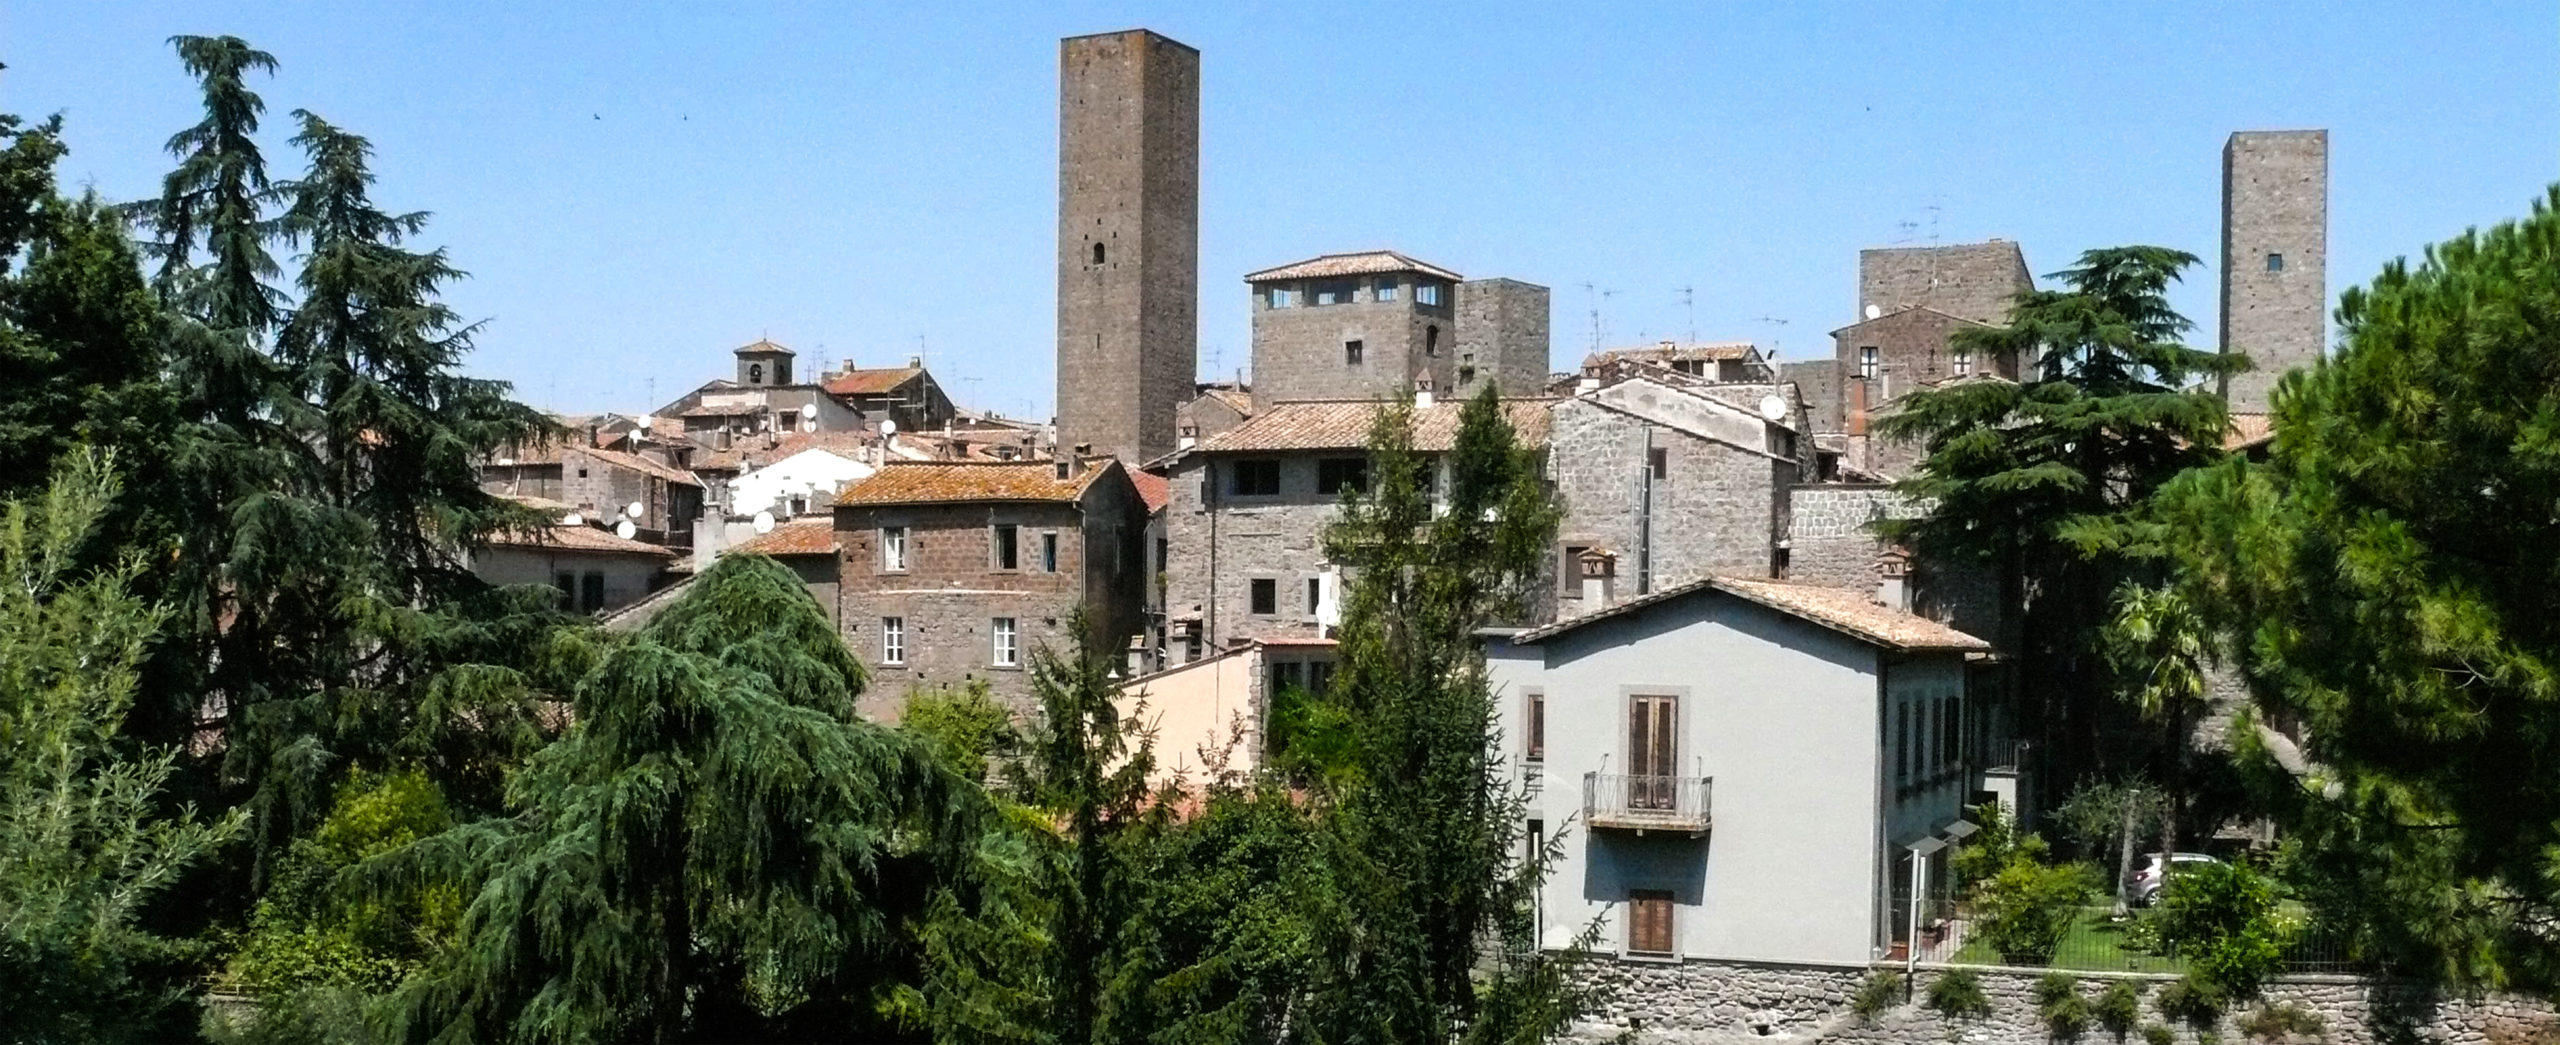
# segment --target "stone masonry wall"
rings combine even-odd
[[[1433,389],[1448,390],[1453,384],[1458,322],[1450,304],[1431,306],[1418,303],[1414,273],[1391,276],[1359,276],[1337,281],[1357,288],[1351,303],[1312,305],[1314,286],[1328,281],[1282,281],[1271,285],[1296,287],[1302,292],[1296,307],[1269,308],[1261,285],[1256,287],[1252,307],[1252,391],[1257,407],[1287,400],[1401,398],[1412,394],[1418,377],[1429,375]],[[1374,301],[1377,279],[1398,279],[1397,300]],[[1347,363],[1346,341],[1362,341],[1361,363]]]
[[[1184,459],[1169,475],[1170,498],[1166,508],[1166,613],[1174,620],[1197,614],[1203,618],[1205,653],[1214,652],[1236,637],[1314,636],[1315,620],[1306,603],[1306,581],[1323,571],[1322,531],[1338,516],[1338,497],[1316,492],[1317,461],[1328,456],[1362,457],[1364,452],[1348,450],[1333,454],[1302,454],[1281,457],[1281,494],[1271,497],[1236,498],[1228,494],[1227,481],[1233,458],[1195,455]],[[1276,614],[1258,615],[1251,613],[1251,580],[1270,579],[1276,583]]]
[[[839,625],[846,642],[872,676],[858,707],[867,717],[894,722],[912,689],[987,679],[997,697],[1021,714],[1036,708],[1028,674],[1033,652],[1042,642],[1063,650],[1070,639],[1067,623],[1083,604],[1086,558],[1080,514],[1073,506],[1052,504],[963,504],[837,510],[837,539],[842,552]],[[1019,569],[1001,572],[990,564],[991,527],[999,522],[1020,526]],[[878,537],[882,526],[908,526],[908,569],[901,574],[882,570]],[[992,621],[1000,616],[1016,619],[1019,657],[1010,668],[993,665]],[[881,620],[896,616],[904,621],[906,658],[902,665],[882,664]],[[1060,542],[1058,572],[1039,570],[1042,533],[1057,532]]]
[[[1949,1020],[1920,1004],[1939,969],[1923,967],[1913,981],[1912,999],[1866,1024],[1850,1011],[1850,1000],[1869,975],[1868,969],[1701,961],[1659,962],[1598,958],[1584,969],[1585,982],[1595,991],[1594,1006],[1565,1038],[1574,1042],[1631,1041],[1640,1045],[1753,1040],[1897,1045],[1937,1040],[1978,1045],[2054,1045],[2038,1014],[2033,990],[2044,970],[1982,969],[1976,972],[1994,1011],[1985,1019]],[[2298,977],[2269,984],[2260,999],[2234,1006],[2211,1028],[2197,1028],[2164,1018],[2156,1011],[2155,996],[2168,977],[2125,974],[2078,973],[2080,992],[2091,1003],[2115,979],[2132,979],[2142,986],[2141,1023],[2166,1025],[2180,1045],[2204,1045],[2206,1032],[2220,1042],[2255,1042],[2240,1033],[2237,1020],[2265,1005],[2290,1004],[2318,1013],[2325,1025],[2319,1038],[2293,1037],[2294,1045],[2487,1045],[2500,1039],[2519,1040],[2518,1031],[2551,1032],[2560,1022],[2550,1003],[2514,996],[2446,997],[2415,987],[2343,977]],[[2112,1034],[2094,1025],[2078,1040],[2086,1045],[2117,1045]]]
[[[1503,278],[1466,281],[1456,288],[1458,375],[1464,377],[1472,365],[1473,380],[1462,380],[1454,387],[1459,396],[1471,396],[1487,381],[1493,382],[1504,397],[1540,395],[1550,374],[1550,288]]]
[[[2221,351],[2248,355],[2254,369],[2228,378],[2227,394],[2233,411],[2264,412],[2275,380],[2286,370],[2309,365],[2320,357],[2325,341],[2326,298],[2325,277],[2328,153],[2326,130],[2234,133],[2223,154],[2223,256],[2221,260]]]
[[[1924,305],[1955,316],[1987,323],[2004,322],[2011,299],[2018,291],[2032,288],[2032,281],[2017,243],[1996,239],[1987,242],[1926,247],[1877,248],[1860,251],[1857,314],[1863,319],[1865,307],[1873,305],[1885,314],[1911,305]]]
[[[1559,403],[1550,412],[1549,456],[1551,476],[1567,513],[1559,531],[1560,545],[1603,547],[1617,556],[1619,598],[1640,594],[1637,585],[1650,448],[1665,450],[1667,475],[1652,482],[1651,589],[1659,590],[1715,574],[1771,576],[1777,539],[1785,531],[1786,485],[1796,477],[1796,463],[1740,449],[1577,398]],[[1567,582],[1565,615],[1582,612],[1575,589]]]

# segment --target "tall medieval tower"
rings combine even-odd
[[[2326,130],[2241,131],[2230,136],[2223,153],[2223,230],[2221,277],[2220,350],[2247,355],[2253,369],[2225,378],[2224,391],[2231,412],[2245,414],[2266,413],[2272,388],[2283,372],[2319,360],[2325,343],[2328,138]]]
[[[1061,453],[1081,444],[1134,464],[1173,450],[1178,406],[1193,395],[1197,361],[1199,124],[1199,52],[1147,29],[1065,38],[1061,45],[1060,150],[1060,221],[1058,242],[1057,423]]]

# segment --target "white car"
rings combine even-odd
[[[2147,906],[2156,902],[2163,887],[2161,854],[2155,852],[2143,855],[2137,859],[2133,880],[2133,896],[2137,904]],[[2180,852],[2173,855],[2170,862],[2181,871],[2199,865],[2222,863],[2218,858],[2202,853]]]

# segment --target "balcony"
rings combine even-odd
[[[1712,777],[1590,772],[1584,775],[1584,820],[1593,829],[1674,832],[1695,836],[1706,833],[1711,826]]]

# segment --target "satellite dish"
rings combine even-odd
[[[759,511],[753,518],[754,531],[760,534],[772,532],[776,524],[773,514],[769,511]]]
[[[641,517],[645,512],[645,507],[641,501],[633,501],[624,507],[624,514],[635,519]]]
[[[617,523],[614,529],[616,535],[625,539],[630,539],[634,537],[638,529],[630,520],[626,519]]]
[[[580,513],[572,512],[561,518],[560,524],[566,526],[581,526],[585,524],[585,519]]]
[[[814,420],[818,414],[818,409],[814,403],[803,404],[799,411],[802,417],[806,420]]]
[[[1864,311],[1865,318],[1869,320],[1880,318],[1882,311],[1879,305],[1871,303],[1865,306]]]
[[[1760,414],[1766,421],[1777,422],[1785,420],[1788,414],[1788,405],[1782,396],[1771,394],[1763,397],[1758,405]]]
[[[880,422],[879,429],[884,437],[893,436],[897,430],[896,422],[892,419],[885,419]]]

